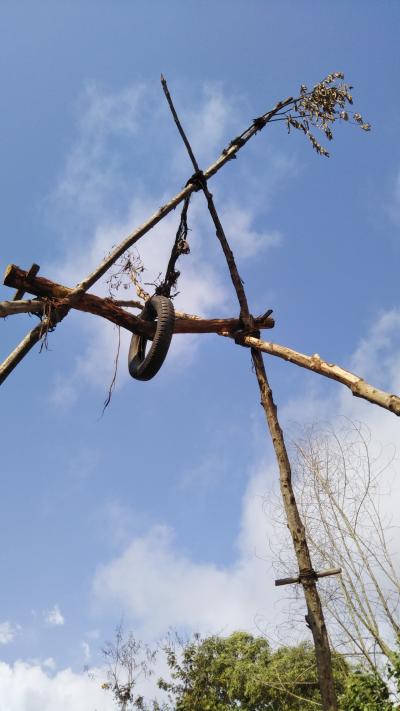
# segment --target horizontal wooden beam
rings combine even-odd
[[[109,298],[102,298],[93,294],[83,293],[78,302],[72,303],[72,308],[102,317],[134,333],[142,334],[150,338],[154,335],[156,325],[146,322],[118,306]],[[38,297],[52,299],[55,308],[60,308],[64,305],[64,301],[70,296],[72,289],[42,277],[28,276],[28,272],[15,265],[9,265],[6,270],[4,278],[4,284],[10,287],[23,290]],[[224,319],[203,319],[185,314],[184,317],[176,317],[174,333],[223,333],[228,335],[240,330],[240,323],[238,318]],[[260,329],[271,329],[274,325],[274,319],[269,316],[263,316],[255,319],[255,328]]]
[[[313,580],[329,576],[341,574],[342,570],[341,568],[331,568],[321,572],[311,571],[306,574],[301,574],[296,577],[291,577],[279,579],[275,580],[275,586],[281,586],[291,584],[299,584],[304,581],[308,579],[313,579]]]

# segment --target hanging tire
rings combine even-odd
[[[128,357],[128,367],[131,376],[137,380],[146,381],[154,377],[158,372],[166,357],[171,341],[174,329],[175,315],[173,303],[170,299],[164,296],[155,295],[147,301],[143,310],[140,315],[140,318],[152,322],[156,320],[156,329],[152,344],[148,353],[146,355],[146,346],[147,340],[146,336],[135,334],[132,337]]]

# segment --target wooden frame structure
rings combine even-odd
[[[338,711],[332,672],[330,647],[321,604],[316,584],[319,578],[340,573],[340,567],[320,572],[313,570],[304,527],[297,505],[292,483],[291,467],[271,388],[268,381],[262,354],[264,352],[341,383],[350,389],[353,394],[400,416],[400,397],[380,390],[344,368],[324,360],[317,354],[307,356],[288,347],[260,339],[260,330],[273,328],[274,324],[270,310],[255,319],[251,314],[243,284],[235,260],[207,183],[227,162],[232,160],[246,143],[269,123],[275,121],[286,121],[288,128],[300,129],[310,140],[315,150],[322,155],[328,154],[310,132],[310,125],[321,128],[329,140],[333,136],[328,125],[339,119],[349,120],[345,105],[352,102],[348,85],[336,85],[336,79],[344,79],[342,74],[336,73],[329,76],[309,91],[302,87],[299,98],[289,97],[253,121],[244,132],[232,140],[213,164],[205,171],[201,170],[176,112],[165,78],[161,76],[162,87],[178,130],[186,148],[194,170],[185,187],[117,245],[98,267],[72,289],[37,275],[39,268],[36,264],[26,271],[12,264],[6,269],[4,284],[17,290],[13,300],[0,302],[0,317],[26,312],[40,316],[40,322],[23,340],[0,366],[0,385],[34,345],[63,320],[72,308],[102,317],[131,332],[145,335],[151,339],[155,325],[144,322],[126,309],[131,306],[142,307],[142,302],[133,301],[127,302],[97,296],[87,292],[115,263],[135,243],[181,203],[188,200],[193,192],[202,190],[222,248],[239,306],[239,317],[227,319],[203,319],[198,316],[178,312],[175,324],[175,333],[213,333],[233,339],[237,345],[249,348],[278,465],[282,498],[299,570],[297,576],[276,580],[275,585],[302,584],[307,608],[306,620],[312,632],[316,653],[319,683],[324,711]],[[358,114],[354,114],[355,121],[365,130],[370,130]],[[35,299],[23,300],[24,293],[32,295]]]

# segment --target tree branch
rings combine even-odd
[[[396,395],[388,393],[371,385],[359,376],[346,370],[340,366],[323,360],[317,353],[312,356],[303,354],[285,346],[270,342],[265,341],[249,336],[245,336],[242,340],[242,344],[256,349],[277,357],[341,383],[350,389],[354,396],[359,397],[388,410],[400,417],[400,397]]]

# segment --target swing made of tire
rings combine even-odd
[[[156,329],[151,347],[146,355],[146,344],[149,339],[145,335],[133,334],[131,341],[128,357],[128,366],[130,374],[133,378],[143,381],[149,380],[155,376],[161,367],[166,357],[171,341],[174,329],[175,315],[173,303],[169,298],[160,295],[156,295],[147,301],[144,308],[139,317],[146,321],[152,322],[156,320]]]

